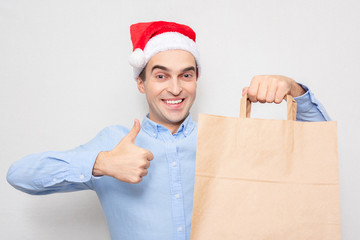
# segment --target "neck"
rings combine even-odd
[[[152,118],[151,114],[149,114],[149,119],[156,123],[160,124],[166,128],[173,134],[175,134],[178,130],[181,125],[189,115],[189,114],[182,120],[179,122],[175,123],[163,122],[157,121],[157,120]]]

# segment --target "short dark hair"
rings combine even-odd
[[[144,67],[139,75],[140,79],[144,82],[146,78],[146,71],[147,63],[145,67]]]

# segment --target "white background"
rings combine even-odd
[[[86,0],[40,1],[0,0],[0,162],[0,227],[1,239],[110,239],[105,219],[95,193],[90,191],[42,196],[30,196],[13,189],[6,181],[7,170],[11,163],[27,154],[50,150],[66,150],[86,142],[92,138],[104,127],[113,124],[119,124],[131,127],[134,118],[142,119],[147,110],[145,98],[137,91],[135,82],[132,78],[132,70],[127,61],[132,48],[129,33],[130,24],[141,21],[163,20],[180,22],[192,26],[197,33],[203,68],[198,84],[197,100],[191,113],[196,120],[198,112],[230,116],[238,116],[241,91],[255,74],[279,74],[288,76],[310,87],[333,119],[338,121],[341,196],[342,235],[344,240],[360,239],[360,205],[359,112],[357,101],[359,95],[360,57],[360,3],[355,0],[316,0],[312,1],[274,0],[221,1],[217,0],[183,1],[163,0],[159,1],[135,0],[92,1]],[[256,104],[253,109],[266,115],[282,117],[285,106],[262,105]]]

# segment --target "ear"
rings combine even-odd
[[[137,77],[137,85],[139,92],[144,94],[145,92],[145,88],[143,80],[139,77]]]

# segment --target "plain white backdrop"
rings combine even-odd
[[[132,48],[129,32],[130,24],[142,21],[165,20],[189,24],[197,33],[202,65],[202,75],[198,83],[197,99],[192,111],[195,120],[199,112],[236,117],[239,113],[241,91],[255,74],[279,74],[291,77],[297,81],[309,86],[327,110],[332,119],[338,121],[342,233],[344,240],[360,239],[360,167],[359,150],[360,138],[359,117],[360,35],[360,3],[355,0],[317,0],[311,1],[289,0],[239,0],[229,1],[207,0],[161,0],[157,1],[137,0],[130,1],[112,0],[99,1],[79,0],[35,0],[31,1],[0,0],[0,180],[0,225],[1,239],[110,239],[106,222],[95,193],[91,191],[40,196],[30,196],[13,189],[6,181],[6,173],[11,163],[27,154],[50,150],[64,150],[73,148],[91,139],[104,127],[113,124],[120,124],[131,128],[134,117],[142,119],[148,110],[144,96],[138,92],[127,60]],[[280,118],[284,116],[285,106],[263,105],[255,104],[254,116]]]

